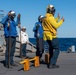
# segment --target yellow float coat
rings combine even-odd
[[[58,18],[53,18],[55,17],[51,14],[47,13],[46,16],[47,17],[43,19],[42,24],[44,32],[43,31],[43,36],[44,40],[52,40],[52,39],[57,37],[57,28],[61,26],[63,22],[63,20],[60,20],[58,23]]]

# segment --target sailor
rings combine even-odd
[[[42,21],[43,17],[44,16],[40,15],[38,17],[38,22],[36,22],[34,28],[33,27],[34,36],[36,39],[36,48],[37,48],[36,52],[36,56],[39,56],[40,61],[42,61],[41,57],[42,57],[43,52],[44,54],[44,47],[43,34]]]
[[[21,23],[19,22],[20,14],[18,14],[17,19],[17,21],[14,20],[14,19],[16,16],[16,12],[14,10],[10,10],[6,16],[2,19],[1,23],[3,24],[4,30],[4,34],[6,43],[6,47],[5,58],[5,67],[10,68],[15,67],[13,66],[17,66],[17,64],[15,64],[13,59],[15,51],[16,39],[16,38],[18,35],[17,36],[17,31],[16,26],[18,26],[18,23]],[[9,65],[10,65],[10,66],[9,67]]]
[[[22,25],[21,32],[19,35],[19,40],[21,43],[21,48],[22,56],[21,54],[22,58],[27,58],[26,53],[26,47],[29,42],[28,34],[26,32],[26,28],[23,26]]]
[[[57,59],[59,55],[59,45],[57,37],[57,28],[58,28],[63,24],[64,20],[63,16],[59,22],[58,21],[58,20],[60,17],[59,13],[57,18],[54,18],[54,15],[56,10],[54,6],[52,5],[48,5],[47,9],[46,10],[46,18],[44,18],[42,22],[43,29],[44,33],[43,31],[43,37],[46,42],[47,40],[47,42],[49,46],[49,56],[50,54],[49,62],[47,66],[49,69],[55,68],[59,68],[59,65],[56,65]]]

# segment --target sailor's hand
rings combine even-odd
[[[58,18],[60,18],[60,14],[58,12]]]
[[[21,16],[21,14],[17,14],[19,15],[16,17],[20,18]]]
[[[64,23],[64,18],[62,16],[61,21],[62,19]]]
[[[8,21],[8,27],[10,27],[10,23]]]
[[[29,42],[26,42],[26,44],[29,44]]]

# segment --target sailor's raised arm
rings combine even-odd
[[[16,24],[19,28],[20,26],[19,25],[21,24],[20,17],[21,19],[21,14],[18,14],[16,22]]]
[[[11,13],[9,11],[8,13],[1,21],[2,24],[5,24],[8,19],[10,19]]]
[[[2,24],[6,24],[5,23],[8,19],[8,15],[6,15],[1,21]]]

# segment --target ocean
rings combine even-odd
[[[75,46],[75,51],[76,49],[76,38],[58,38],[59,41],[60,51],[66,51],[70,48],[68,47]],[[34,44],[35,46],[36,44],[36,39],[34,38],[29,38],[30,42]],[[46,46],[47,44],[47,48],[49,46],[48,45],[45,41],[44,43],[44,49],[45,47],[46,49],[44,50],[48,50],[48,48],[47,49]]]
[[[76,49],[76,38],[58,38],[59,41],[60,51],[66,51],[70,48],[68,47],[75,46],[75,51]],[[29,41],[35,45],[36,45],[36,39],[34,38],[29,38]],[[47,50],[48,50],[48,45],[45,41],[44,43],[44,49]],[[0,45],[4,44],[3,43],[3,37],[0,37]]]

